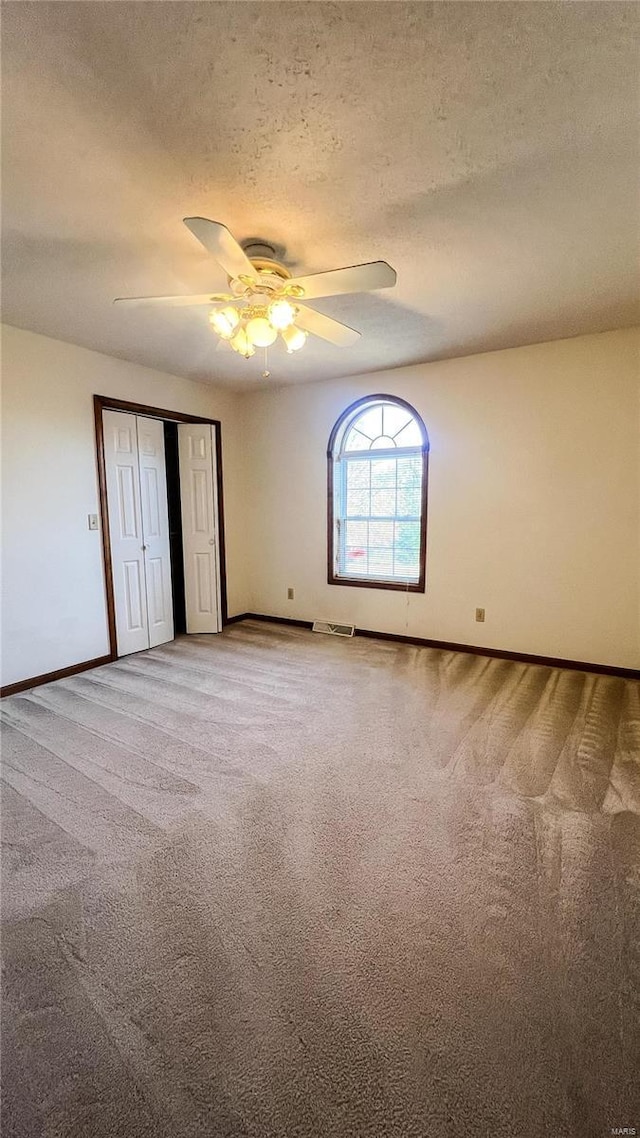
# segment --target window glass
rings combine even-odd
[[[421,432],[417,423],[412,420],[396,435],[394,440],[397,447],[407,447],[420,446],[422,442]]]
[[[353,425],[357,425],[358,430],[369,439],[369,444],[382,433],[382,407],[380,404],[364,411],[357,419]]]
[[[365,435],[356,428],[352,428],[347,436],[344,449],[345,451],[362,450],[368,450],[371,445],[371,439]]]
[[[383,405],[383,433],[394,438],[403,427],[413,422],[412,416],[405,408],[390,404]]]
[[[416,413],[401,401],[386,397],[363,402],[360,411],[347,410],[334,429],[331,458],[333,477],[330,525],[333,571],[329,578],[332,583],[371,583],[388,587],[424,589],[425,526],[426,432]]]

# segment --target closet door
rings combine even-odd
[[[136,416],[112,411],[103,411],[103,424],[109,521],[118,654],[123,655],[149,648],[149,641],[141,509]]]
[[[187,633],[215,633],[222,630],[220,581],[218,511],[216,465],[216,443],[214,429],[210,424],[178,424],[180,479],[185,581],[186,621]]]
[[[169,527],[164,438],[164,426],[161,420],[138,417],[137,422],[139,468],[143,543],[148,621],[148,646],[153,647],[172,640],[174,636],[173,607]]]

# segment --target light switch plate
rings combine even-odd
[[[88,514],[88,526],[89,530],[98,530],[98,514]]]

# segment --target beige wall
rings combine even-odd
[[[87,529],[87,514],[97,511],[92,395],[97,393],[222,419],[229,613],[252,611],[291,617],[349,620],[364,628],[621,666],[640,667],[640,403],[638,373],[640,330],[622,331],[334,381],[237,396],[6,326],[2,334],[3,424],[3,566],[2,683],[8,684],[108,652],[100,535]],[[431,437],[427,589],[425,596],[326,585],[326,441],[335,419],[353,399],[376,392],[402,395],[422,413]],[[474,623],[475,606],[486,608],[486,624]],[[285,600],[289,585],[295,587],[295,601]]]
[[[640,460],[638,330],[625,330],[374,374],[244,396],[251,464],[249,528],[254,546],[250,590],[250,611],[291,617],[345,620],[364,628],[611,665],[640,667],[640,532],[638,466]],[[413,404],[425,420],[431,441],[426,595],[327,585],[326,580],[326,444],[333,422],[353,399],[376,392],[400,395]],[[486,608],[486,624],[474,622],[476,605]],[[287,585],[295,587],[295,601],[286,601]]]
[[[3,410],[2,487],[3,608],[2,613],[2,684],[7,684],[103,655],[108,649],[100,533],[88,531],[87,515],[98,511],[92,395],[96,393],[222,420],[229,614],[246,610],[244,535],[243,449],[238,429],[237,396],[8,326],[2,330],[2,406]]]

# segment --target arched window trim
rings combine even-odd
[[[341,415],[334,426],[330,435],[327,453],[329,457],[336,457],[336,452],[343,453],[343,445],[353,424],[368,406],[377,404],[381,402],[389,402],[405,409],[409,415],[413,418],[420,430],[423,442],[423,449],[429,450],[429,438],[424,422],[413,406],[400,397],[387,395],[374,395],[361,398],[349,406]],[[407,449],[415,450],[415,446]]]
[[[343,586],[384,589],[406,592],[424,592],[426,581],[426,553],[429,437],[426,427],[420,415],[412,405],[398,396],[386,394],[375,394],[363,397],[349,405],[336,421],[330,435],[327,448],[328,496],[328,583]],[[403,408],[410,414],[420,429],[422,440],[422,475],[420,525],[419,575],[418,582],[393,581],[374,578],[370,579],[340,576],[336,570],[337,554],[337,542],[335,508],[335,496],[336,488],[334,480],[336,462],[344,455],[343,445],[354,422],[367,407],[381,402],[388,402]],[[391,450],[375,450],[375,455],[381,458],[391,454],[397,456],[403,453],[415,453],[418,447],[398,448]],[[351,455],[364,454],[371,455],[371,450],[360,452],[347,452]]]

